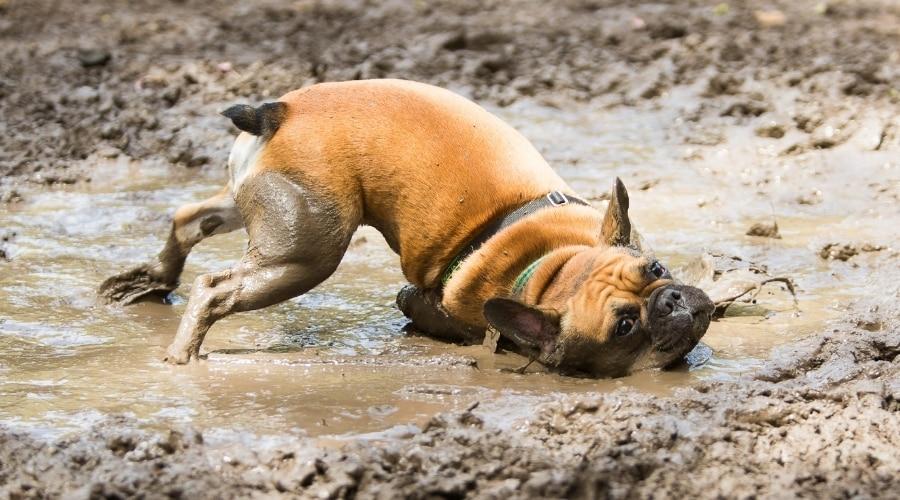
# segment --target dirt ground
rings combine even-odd
[[[216,113],[230,102],[266,100],[314,82],[395,76],[443,85],[501,107],[530,98],[566,110],[586,103],[651,110],[676,105],[679,117],[667,134],[700,156],[729,141],[729,133],[752,125],[751,143],[766,144],[783,158],[846,147],[860,154],[900,152],[900,7],[893,1],[702,1],[614,2],[605,0],[488,2],[247,2],[193,1],[79,2],[0,0],[0,204],[27,203],[24,186],[90,183],[92,158],[164,158],[189,168],[222,169],[232,136]],[[360,439],[339,449],[318,447],[301,438],[284,436],[206,435],[202,429],[140,430],[127,417],[110,417],[88,433],[46,442],[9,428],[0,432],[0,491],[12,497],[163,497],[224,498],[253,496],[367,497],[741,497],[892,497],[900,484],[900,264],[896,226],[887,228],[878,248],[839,239],[820,251],[838,287],[863,280],[867,297],[842,304],[843,318],[826,331],[776,350],[762,368],[738,380],[712,381],[665,398],[625,390],[593,397],[566,397],[538,409],[536,417],[512,429],[496,425],[477,408],[436,416],[426,426],[397,430],[394,439]],[[896,161],[848,188],[858,196],[852,212],[882,218],[881,209],[900,211]],[[764,170],[731,181],[789,187],[796,206],[817,206],[822,194],[805,185],[809,177]],[[771,228],[759,227],[756,234],[773,236]]]

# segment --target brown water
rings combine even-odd
[[[539,402],[553,399],[555,394],[614,390],[623,386],[662,394],[704,379],[732,377],[752,369],[778,344],[824,328],[865,288],[864,276],[855,284],[833,282],[814,251],[833,234],[841,234],[842,241],[876,239],[883,227],[897,227],[898,213],[874,215],[870,225],[844,221],[848,215],[871,210],[871,201],[837,194],[857,176],[881,172],[894,180],[897,170],[886,157],[835,152],[820,162],[814,154],[787,160],[751,146],[739,128],[732,132],[735,148],[700,147],[704,160],[683,160],[694,153],[665,135],[676,118],[673,112],[606,111],[588,108],[563,111],[525,101],[497,111],[531,138],[566,179],[585,196],[605,192],[618,174],[631,190],[632,217],[659,255],[675,267],[707,249],[767,262],[771,273],[790,277],[798,283],[799,311],[782,297],[762,295],[759,301],[775,311],[766,317],[733,318],[714,323],[704,340],[716,350],[709,364],[689,372],[646,372],[616,380],[582,380],[542,373],[516,374],[500,369],[517,367],[523,360],[515,355],[483,356],[478,347],[461,348],[402,333],[405,320],[392,303],[403,282],[397,258],[371,228],[361,229],[336,275],[308,295],[265,310],[235,315],[217,323],[204,344],[210,359],[184,367],[171,367],[160,361],[177,325],[195,275],[229,267],[240,257],[245,241],[243,232],[213,238],[194,249],[172,306],[145,303],[125,308],[97,305],[93,293],[104,277],[147,259],[161,247],[174,207],[213,194],[223,182],[224,170],[195,171],[158,164],[92,159],[93,182],[58,190],[21,190],[28,201],[0,210],[0,227],[18,233],[9,249],[13,261],[0,265],[0,421],[44,435],[80,428],[109,413],[130,413],[150,426],[173,420],[214,428],[247,429],[259,433],[294,432],[330,438],[419,424],[438,411],[480,403],[480,408],[515,426]],[[742,236],[751,223],[771,218],[773,207],[796,195],[797,178],[810,180],[809,191],[825,191],[824,202],[787,213],[776,213],[784,240],[769,240]],[[789,176],[792,180],[760,197],[758,187]],[[853,163],[849,171],[836,162]]]

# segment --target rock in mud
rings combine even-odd
[[[112,55],[108,50],[102,49],[80,49],[77,56],[82,66],[86,68],[105,66],[111,59]]]
[[[11,189],[7,191],[0,192],[0,204],[15,203],[24,201],[24,197],[15,189]]]
[[[820,257],[826,260],[835,260],[846,261],[859,253],[858,249],[852,245],[846,244],[831,243],[824,246],[819,252]]]
[[[869,243],[858,245],[850,244],[830,243],[820,248],[819,255],[822,259],[831,260],[847,261],[862,252],[878,252],[884,250],[886,247]]]
[[[721,49],[719,55],[720,60],[724,62],[737,62],[742,60],[745,55],[745,50],[733,40],[728,40]]]
[[[780,124],[772,124],[768,125],[762,126],[755,129],[755,134],[760,137],[770,138],[774,139],[778,139],[783,138],[786,132],[784,126]]]
[[[738,94],[744,81],[739,77],[727,72],[721,72],[711,77],[708,81],[703,96],[733,95]]]
[[[646,27],[652,38],[667,40],[672,39],[681,38],[687,35],[688,31],[685,26],[669,21],[651,23]]]
[[[8,249],[9,245],[16,236],[18,234],[14,231],[6,231],[1,233],[0,234],[0,261],[8,261],[12,260],[11,253]]]
[[[817,205],[823,202],[824,194],[819,190],[813,190],[808,193],[798,196],[796,200],[798,204],[803,205]]]
[[[762,222],[753,224],[746,233],[746,235],[778,239],[782,238],[776,221],[772,221],[771,223]]]
[[[837,127],[826,124],[814,130],[810,139],[810,147],[814,149],[829,149],[845,142],[850,137],[851,133],[846,127]]]
[[[732,103],[722,111],[721,116],[738,117],[755,117],[761,115],[769,110],[768,104],[761,100],[753,99],[743,99]]]
[[[775,9],[768,10],[758,10],[754,11],[754,17],[759,25],[764,28],[771,28],[784,26],[787,21],[787,17],[781,10]]]

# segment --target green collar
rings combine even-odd
[[[441,279],[441,283],[442,287],[446,286],[446,285],[452,277],[455,272],[462,266],[463,256],[461,255],[457,255],[450,264],[445,271]]]
[[[511,293],[515,296],[519,296],[531,278],[539,265],[543,261],[544,257],[541,257],[534,261],[521,272],[516,279]]]

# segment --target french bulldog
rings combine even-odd
[[[152,294],[167,294],[175,288],[191,247],[209,236],[246,228],[250,242],[241,260],[231,269],[199,276],[194,282],[186,310],[165,359],[178,365],[198,358],[204,337],[215,321],[236,312],[260,309],[306,293],[334,273],[359,225],[369,225],[377,229],[400,258],[402,272],[411,285],[400,293],[397,304],[418,329],[452,342],[481,343],[487,330],[499,332],[502,344],[559,371],[599,377],[618,376],[647,367],[664,367],[677,362],[699,342],[709,325],[714,305],[702,290],[678,283],[645,245],[630,221],[628,194],[622,182],[616,178],[605,212],[585,202],[558,176],[528,140],[498,117],[459,95],[434,86],[402,80],[369,80],[312,85],[260,106],[235,105],[222,112],[240,131],[228,158],[228,183],[217,196],[178,208],[165,247],[151,262],[105,280],[99,293],[111,302],[130,303]]]

